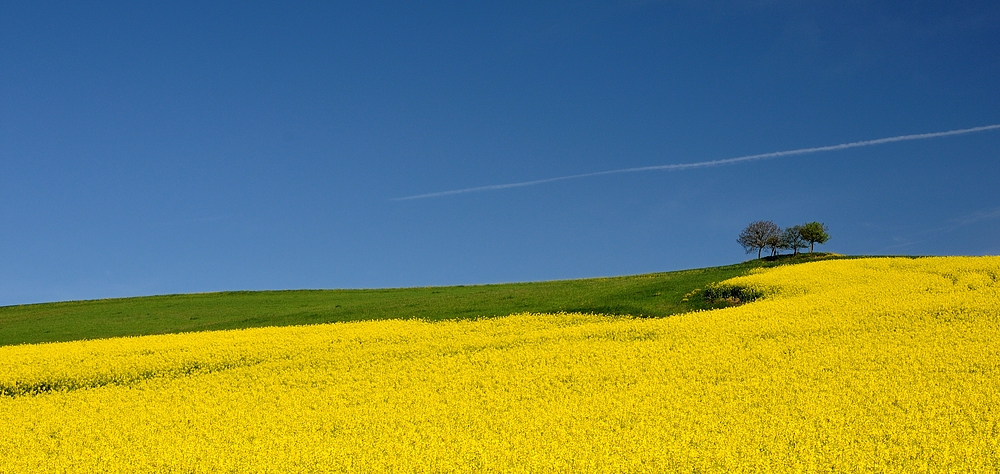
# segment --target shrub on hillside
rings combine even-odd
[[[745,287],[712,283],[704,288],[703,296],[705,300],[710,302],[727,301],[735,304],[739,304],[753,301],[763,296],[759,291]]]

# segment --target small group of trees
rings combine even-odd
[[[827,225],[819,222],[813,222],[801,225],[797,225],[783,229],[771,221],[757,221],[748,225],[741,233],[737,241],[748,254],[756,250],[760,259],[763,248],[769,248],[772,256],[778,255],[779,250],[791,250],[796,256],[800,249],[809,247],[811,253],[816,243],[825,244],[829,238]]]

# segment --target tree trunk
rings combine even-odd
[[[758,259],[762,258],[761,257],[761,254],[762,248],[759,248],[758,251]]]
[[[810,253],[813,253],[813,250],[814,242],[810,242]]]

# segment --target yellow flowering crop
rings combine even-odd
[[[773,268],[725,282],[755,289],[766,297],[742,306],[656,320],[573,314],[525,314],[471,321],[383,321],[111,339],[0,348],[0,472],[75,472],[576,471],[998,471],[1000,458],[1000,257],[836,260]]]

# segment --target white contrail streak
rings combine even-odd
[[[521,182],[474,187],[409,196],[392,199],[396,201],[420,199],[483,191],[497,190],[535,185],[566,180],[605,175],[660,170],[681,170],[722,165],[781,157],[847,149],[896,142],[927,139],[972,133],[991,130],[1000,129],[1000,124],[940,132],[907,135],[853,142],[827,146],[798,149],[744,156],[733,158],[691,163],[648,166],[587,173]]]

